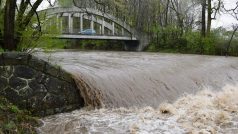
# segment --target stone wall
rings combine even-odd
[[[23,53],[2,53],[0,56],[0,94],[6,97],[10,101],[14,104],[20,107],[31,111],[34,115],[41,116],[45,116],[58,113],[74,110],[83,107],[84,103],[79,91],[76,86],[70,74],[61,69],[60,67],[54,66],[40,59],[29,54]]]

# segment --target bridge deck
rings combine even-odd
[[[134,37],[117,36],[99,35],[88,35],[72,34],[64,34],[60,35],[57,35],[52,37],[64,39],[88,39],[103,40],[123,40],[127,41],[132,40],[136,41],[137,39]]]

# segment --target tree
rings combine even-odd
[[[202,22],[201,26],[202,24],[201,35],[202,37],[206,37],[206,0],[202,0],[201,4],[202,8],[202,21],[201,24]]]
[[[215,20],[218,12],[220,11],[220,8],[222,4],[222,0],[218,0],[214,1],[212,0],[207,0],[207,36],[210,36],[211,30],[211,26],[212,20]],[[213,1],[213,7],[212,5],[212,1]]]
[[[22,36],[22,33],[29,25],[34,15],[37,14],[36,10],[42,2],[44,0],[37,0],[33,3],[32,1],[28,0],[21,0],[20,3],[19,7],[16,14],[17,0],[6,0],[4,10],[5,8],[4,17],[4,21],[3,44],[1,45],[5,51],[12,51],[17,50],[20,40]]]
[[[4,41],[3,49],[9,49],[7,50],[11,51],[16,49],[15,38],[15,14],[16,0],[7,0],[6,3],[5,7],[4,22],[4,39],[3,43]]]
[[[238,22],[238,2],[237,0],[236,5],[234,8],[227,9],[224,5],[222,6],[226,14],[227,13],[234,17]],[[229,55],[229,50],[231,46],[231,43],[233,39],[236,32],[237,30],[238,32],[238,25],[236,24],[237,25],[233,25],[233,31],[230,39],[227,45],[226,50],[226,55]]]

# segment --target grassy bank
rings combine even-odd
[[[11,104],[8,100],[1,96],[0,97],[0,134],[20,134],[32,134],[36,133],[34,127],[38,125],[37,118],[33,117],[29,112],[22,110],[18,109],[15,105]]]

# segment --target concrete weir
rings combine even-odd
[[[225,85],[234,85],[238,84],[238,65],[237,58],[233,57],[204,56],[198,55],[165,54],[155,53],[119,52],[111,52],[67,51],[63,51],[44,53],[40,52],[33,55],[22,53],[2,53],[0,56],[0,95],[4,96],[17,106],[28,109],[36,115],[43,116],[75,110],[85,106],[89,106],[97,108],[143,107],[150,106],[156,109],[161,103],[168,102],[173,102],[185,94],[195,94],[200,91],[208,88],[215,91],[220,91]]]
[[[77,109],[84,106],[84,102],[81,96],[79,91],[76,86],[75,83],[70,74],[66,73],[64,70],[57,66],[52,65],[47,62],[29,54],[23,53],[2,53],[0,56],[0,95],[4,96],[10,101],[14,104],[22,108],[26,109],[30,111],[35,115],[40,116],[45,116],[63,112],[70,111]]]
[[[234,57],[228,57],[193,55],[171,54],[151,53],[129,52],[101,52],[65,51],[58,52],[53,52],[49,54],[39,53],[36,55],[43,59],[47,59],[53,63],[59,65],[70,73],[72,74],[83,98],[86,106],[90,106],[110,108],[131,107],[141,107],[150,106],[157,108],[162,102],[173,102],[185,94],[194,94],[200,91],[208,88],[212,90],[219,91],[225,86],[231,84],[238,84],[238,60]]]

